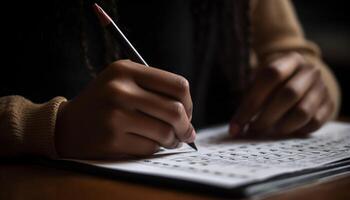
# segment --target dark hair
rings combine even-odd
[[[87,40],[86,27],[87,21],[85,15],[86,17],[86,6],[87,4],[90,8],[91,11],[91,3],[86,4],[85,0],[79,0],[79,7],[80,35],[80,43],[81,51],[84,63],[88,70],[91,77],[96,77],[97,74],[99,70],[94,66],[91,64],[90,59],[88,55],[89,48]],[[104,61],[103,65],[106,65],[118,59],[118,53],[117,48],[118,46],[108,33],[108,32],[103,29],[104,51]],[[114,0],[105,0],[99,2],[112,18],[116,18],[117,14],[116,4]]]
[[[215,1],[209,0],[191,0],[191,7],[195,29],[195,44],[196,64],[202,67],[201,69],[206,65],[211,63],[201,63],[206,62],[204,58],[211,53],[210,46],[220,47],[220,52],[214,53],[218,58],[218,62],[228,79],[232,82],[233,90],[243,90],[246,84],[248,71],[249,43],[249,0],[219,0]],[[86,0],[80,0],[80,44],[85,64],[89,71],[91,76],[95,77],[98,71],[91,63],[88,54],[88,43],[85,29],[86,25],[86,4]],[[105,57],[104,62],[105,65],[117,59],[118,59],[118,45],[104,29],[103,33]],[[117,15],[117,0],[106,0],[97,2],[110,14],[112,18],[116,19]],[[214,38],[209,38],[215,35]],[[207,44],[211,42],[212,40],[212,44]],[[89,6],[91,7],[91,1]]]
[[[192,98],[194,102],[195,111],[193,114],[193,123],[197,126],[213,123],[227,121],[235,111],[249,80],[249,49],[250,45],[249,40],[249,8],[250,0],[190,0],[190,7],[192,18],[193,48],[193,67],[189,65],[192,75],[194,76],[190,77]],[[79,0],[81,9],[80,21],[81,27],[80,31],[81,39],[80,43],[83,60],[92,77],[96,75],[100,66],[96,66],[97,61],[92,65],[90,61],[94,61],[94,57],[89,58],[88,49],[89,42],[86,33],[87,24],[85,19],[87,10],[91,9],[91,4],[84,8],[84,3],[90,0]],[[113,61],[119,58],[118,53],[118,45],[109,36],[105,31],[102,35],[104,42],[104,66]],[[122,2],[116,2],[116,0],[104,0],[98,3],[110,14],[112,18],[116,19],[118,5],[123,6]],[[212,107],[213,102],[220,100],[220,106]],[[225,113],[216,113],[225,110]],[[122,27],[124,25],[119,22]]]

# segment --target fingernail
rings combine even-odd
[[[234,120],[231,120],[229,128],[229,132],[232,136],[236,136],[240,133],[241,129],[239,125],[236,121],[237,120],[232,119]]]
[[[173,149],[178,148],[180,141],[177,139],[176,138],[170,148],[171,149]]]

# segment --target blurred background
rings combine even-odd
[[[300,21],[302,24],[307,38],[317,43],[322,50],[323,58],[333,71],[337,78],[341,87],[343,96],[340,114],[342,116],[350,117],[350,12],[349,8],[338,1],[294,0],[293,2],[296,8]]]

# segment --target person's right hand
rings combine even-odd
[[[121,155],[149,155],[157,152],[160,146],[168,148],[177,148],[182,141],[189,143],[194,141],[196,134],[191,122],[192,112],[192,102],[190,94],[188,80],[178,75],[155,68],[149,67],[127,60],[121,60],[111,64],[74,99],[61,105],[57,116],[56,137],[56,148],[60,157],[73,158],[115,158]]]

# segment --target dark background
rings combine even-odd
[[[297,0],[293,1],[300,20],[302,24],[307,38],[317,43],[322,50],[323,58],[333,71],[338,80],[342,90],[342,105],[340,115],[350,117],[350,49],[350,12],[349,7],[339,1],[334,1]]]

